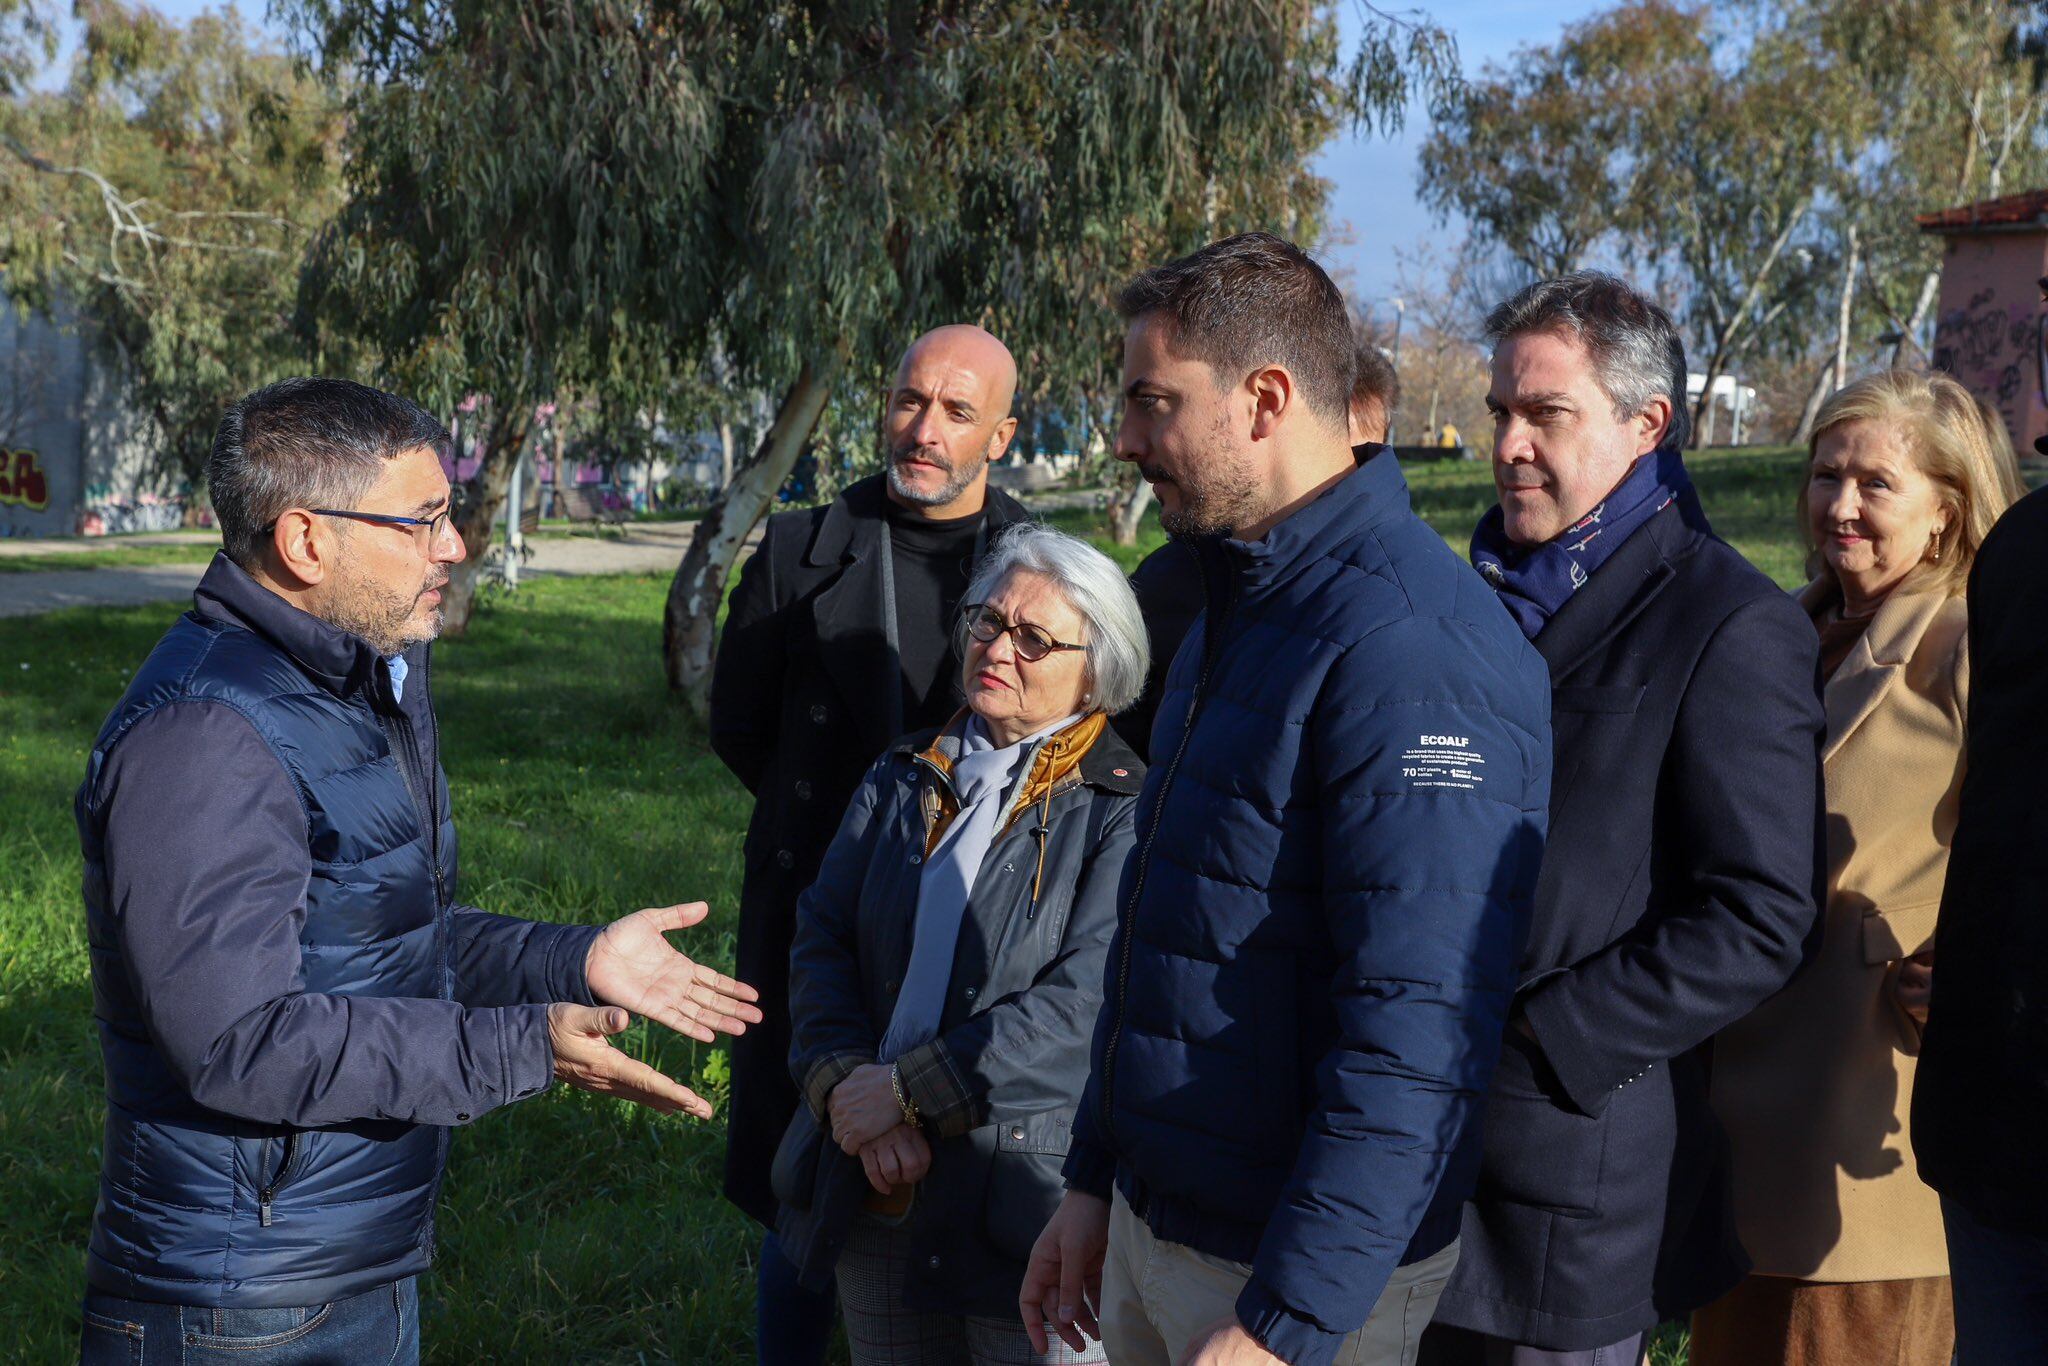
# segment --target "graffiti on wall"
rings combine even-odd
[[[17,505],[39,512],[46,509],[49,503],[48,482],[37,453],[31,450],[0,448],[0,505]]]
[[[175,530],[183,525],[187,501],[183,496],[163,497],[153,493],[141,493],[129,501],[114,499],[112,486],[98,484],[88,486],[80,511],[78,534],[89,537]]]
[[[1994,290],[1986,289],[1973,293],[1964,307],[1944,313],[1937,322],[1932,359],[1933,368],[1949,373],[1998,411],[2017,441],[2028,428],[2025,410],[2029,396],[2038,404],[2048,404],[2048,330],[2038,312],[2014,315],[1998,303]]]

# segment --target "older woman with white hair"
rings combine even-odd
[[[1062,1195],[1061,1167],[1087,1067],[1143,766],[1105,722],[1137,697],[1147,672],[1147,637],[1135,596],[1114,563],[1079,539],[1039,525],[1005,531],[973,574],[959,627],[965,707],[940,731],[905,737],[871,767],[800,907],[791,967],[792,1072],[807,1101],[780,1145],[774,1172],[782,1242],[807,1283],[821,1288],[836,1276],[854,1363],[1099,1361],[1100,1346],[1078,1355],[1054,1339],[1049,1354],[1034,1353],[1014,1309],[1030,1245]]]

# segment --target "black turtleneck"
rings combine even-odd
[[[958,674],[960,661],[951,648],[956,615],[970,578],[984,511],[946,520],[929,520],[891,502],[887,509],[891,542],[900,657],[904,683],[904,719],[906,731],[942,724],[959,705]]]

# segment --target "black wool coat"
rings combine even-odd
[[[1986,1225],[2036,1235],[2048,1234],[2048,1173],[2041,1161],[2042,1137],[2048,1130],[2048,804],[2041,795],[2048,764],[2048,582],[2040,569],[2048,549],[2048,491],[2036,491],[2009,509],[1986,540],[1971,573],[1968,590],[1971,675],[1966,770],[1935,940],[1935,983],[1913,1096],[1912,1133],[1920,1177]]]
[[[1552,674],[1553,752],[1550,827],[1516,1009],[1536,1038],[1511,1028],[1486,1111],[1482,1172],[1461,1233],[1461,1259],[1435,1321],[1557,1351],[1604,1347],[1725,1293],[1748,1269],[1733,1226],[1725,1139],[1708,1106],[1708,1044],[1713,1035],[1779,989],[1802,963],[1816,925],[1823,867],[1817,634],[1797,602],[1713,535],[1695,497],[1687,493],[1632,534],[1534,639]]]
[[[712,748],[756,798],[745,842],[736,976],[760,990],[764,1021],[733,1041],[725,1187],[728,1198],[758,1221],[771,1225],[777,1208],[768,1180],[775,1150],[799,1102],[787,1068],[790,1043],[787,998],[796,902],[816,876],[824,853],[867,768],[900,734],[945,723],[956,702],[942,702],[937,716],[905,715],[901,666],[885,632],[881,529],[888,504],[883,475],[852,484],[829,505],[774,515],[732,594],[714,669],[709,724]],[[1029,515],[1014,499],[990,487],[985,540]]]

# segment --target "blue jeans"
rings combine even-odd
[[[1942,1205],[1952,1280],[1958,1366],[2010,1366],[2048,1361],[2048,1235],[2009,1232],[1986,1226],[1958,1204],[1944,1198]]]
[[[182,1366],[204,1362],[236,1363],[240,1366],[310,1366],[314,1363],[345,1363],[349,1366],[417,1366],[420,1342],[416,1277],[322,1305],[289,1308],[220,1309],[126,1300],[89,1289],[85,1300],[80,1366]]]

